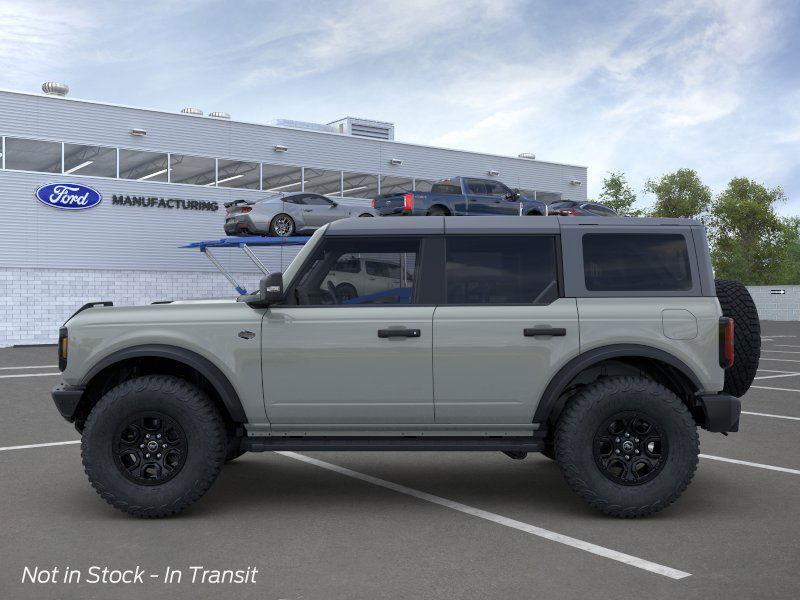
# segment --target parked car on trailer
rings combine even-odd
[[[455,177],[434,182],[430,192],[409,192],[381,195],[373,200],[372,206],[382,216],[414,215],[419,216],[451,215],[456,216],[547,215],[547,205],[543,202],[522,194],[519,190],[513,190],[501,182],[495,180],[464,177]]]
[[[548,205],[548,211],[550,215],[563,216],[607,216],[609,217],[618,216],[617,212],[609,207],[597,202],[584,202],[568,200],[558,200]]]
[[[332,199],[319,194],[303,192],[273,193],[265,198],[253,200],[237,200],[226,204],[225,234],[233,236],[246,235],[267,235],[283,237],[299,234],[308,234],[325,225],[339,219],[351,217],[373,217],[378,214],[373,208]]]

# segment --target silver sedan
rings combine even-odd
[[[238,200],[225,205],[227,211],[224,228],[226,235],[267,235],[283,237],[299,234],[307,234],[326,224],[336,220],[351,217],[377,217],[377,212],[369,206],[343,203],[318,194],[302,192],[272,194],[262,199],[250,201]]]

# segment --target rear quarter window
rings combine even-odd
[[[615,292],[619,291],[650,292],[689,291],[693,286],[688,248],[685,237],[681,234],[617,233],[599,233],[583,235],[583,257],[585,284],[587,290]]]

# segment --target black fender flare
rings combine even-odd
[[[533,423],[546,423],[559,398],[570,381],[587,368],[606,360],[614,358],[645,358],[658,360],[674,368],[687,378],[696,391],[700,390],[702,386],[699,380],[692,370],[682,360],[663,350],[645,345],[633,344],[616,344],[593,349],[578,355],[565,364],[551,379],[540,399],[533,418]]]
[[[237,393],[230,381],[215,364],[206,358],[190,350],[175,346],[156,344],[149,344],[130,347],[116,351],[104,357],[91,368],[83,378],[80,385],[85,388],[100,372],[115,364],[132,358],[153,357],[170,359],[184,364],[194,369],[206,378],[219,396],[230,416],[236,423],[247,423],[247,418]]]

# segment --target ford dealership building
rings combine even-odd
[[[65,98],[66,87],[46,83],[45,95],[0,91],[0,342],[0,346],[56,342],[58,326],[84,302],[109,300],[117,304],[140,304],[167,299],[233,295],[232,286],[200,252],[179,248],[186,243],[223,237],[224,203],[237,199],[257,199],[269,191],[312,191],[356,203],[367,203],[379,193],[413,190],[427,191],[434,180],[457,175],[494,178],[549,202],[557,198],[586,199],[586,167],[543,162],[530,157],[505,157],[395,142],[393,124],[349,117],[326,125],[281,120],[268,125],[235,121],[223,112],[204,115],[194,108],[172,113]],[[220,250],[216,257],[250,288],[261,274],[237,249]],[[283,269],[298,249],[288,247],[260,250],[259,257],[271,269]]]

